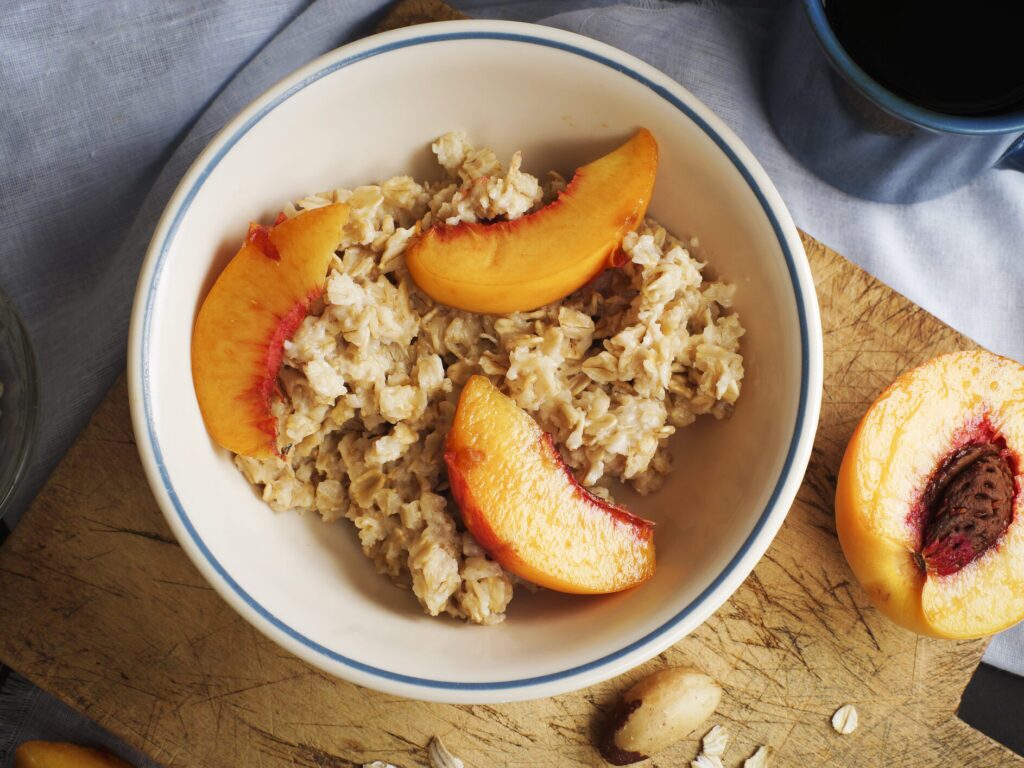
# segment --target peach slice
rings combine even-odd
[[[651,198],[658,161],[658,146],[649,130],[641,128],[629,141],[607,155],[579,168],[567,187],[552,204],[517,220],[488,223],[463,223],[455,226],[435,225],[420,236],[406,251],[406,263],[416,284],[436,301],[467,311],[496,314],[535,309],[562,298],[579,289],[609,265],[624,236],[642,221]]]
[[[199,311],[192,337],[192,372],[196,394],[206,427],[216,443],[236,453],[256,457],[267,457],[276,451],[277,425],[270,408],[283,355],[283,346],[306,316],[311,303],[323,292],[328,268],[348,218],[348,206],[339,203],[304,212],[269,229],[253,224],[242,246],[217,279]]]
[[[653,524],[614,504],[603,501],[580,486],[564,464],[549,435],[526,413],[482,376],[472,376],[463,389],[444,451],[452,492],[461,509],[464,523],[483,548],[507,570],[539,585],[561,592],[592,594],[621,591],[646,581],[655,571]]]
[[[840,470],[836,496],[836,522],[841,545],[852,570],[877,608],[898,624],[925,635],[965,639],[990,635],[1024,619],[1024,534],[1021,457],[1024,452],[1024,366],[984,351],[947,354],[901,376],[870,407],[850,439]]]
[[[25,741],[14,752],[14,768],[132,768],[129,764],[106,751],[82,747],[73,744],[38,741]]]

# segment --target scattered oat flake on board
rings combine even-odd
[[[769,748],[765,746],[760,746],[755,753],[744,761],[743,768],[768,768],[770,752]]]
[[[724,753],[728,745],[729,739],[728,733],[720,725],[716,725],[702,738],[702,752],[709,757],[721,757]]]
[[[396,768],[398,767],[384,761],[377,760],[363,765],[362,768]]]
[[[464,768],[464,764],[462,760],[456,757],[448,750],[439,737],[434,736],[431,740],[428,748],[428,752],[431,768]]]
[[[855,707],[851,704],[846,704],[837,709],[833,715],[831,720],[832,726],[836,732],[843,735],[847,735],[853,732],[858,726],[858,713]]]
[[[720,757],[716,755],[708,755],[707,753],[701,752],[691,763],[691,768],[724,768],[724,765]]]

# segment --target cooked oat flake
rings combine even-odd
[[[465,768],[462,760],[454,756],[446,747],[439,737],[434,736],[431,740],[428,747],[428,752],[431,768]]]
[[[768,747],[764,746],[760,746],[755,753],[744,761],[743,768],[768,768],[769,764],[770,751]]]
[[[849,735],[858,727],[858,713],[855,707],[851,704],[847,704],[842,706],[833,714],[831,722],[835,731],[842,735]]]
[[[728,745],[729,739],[728,733],[720,725],[716,725],[702,738],[702,753],[710,757],[721,757],[724,753]]]
[[[708,755],[707,753],[701,752],[690,764],[692,768],[724,768],[724,764],[719,756]]]

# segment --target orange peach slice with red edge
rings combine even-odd
[[[852,570],[877,608],[899,625],[925,635],[959,639],[976,638],[998,632],[1024,619],[1024,531],[1021,458],[1024,453],[1024,366],[984,351],[947,354],[901,376],[873,403],[857,427],[847,447],[839,475],[836,497],[836,520],[840,543]]]
[[[642,221],[652,195],[658,161],[658,146],[649,130],[641,128],[630,140],[612,152],[578,169],[567,187],[554,202],[517,220],[488,223],[463,223],[453,226],[437,224],[418,237],[405,253],[409,272],[420,289],[438,302],[467,311],[494,314],[531,310],[558,300],[579,289],[611,264],[624,236]]]
[[[612,593],[636,586],[650,578],[655,569],[653,524],[614,504],[603,501],[580,486],[564,464],[549,435],[530,416],[482,376],[472,376],[463,389],[446,443],[445,455],[452,492],[460,508],[465,525],[488,554],[509,571],[536,584],[556,591],[580,594]]]
[[[37,741],[25,741],[14,752],[14,768],[132,768],[129,764],[106,751],[83,747],[68,743]]]
[[[270,408],[282,360],[284,342],[290,338],[324,289],[328,268],[348,218],[348,206],[338,203],[302,213],[268,228],[253,224],[242,246],[217,279],[199,311],[192,337],[192,375],[200,410],[209,433],[219,445],[241,455],[264,458],[276,453],[277,425]]]

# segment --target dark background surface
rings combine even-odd
[[[1024,718],[1021,713],[1024,706],[1024,679],[1018,676],[982,662],[964,692],[957,714],[965,722],[1011,749],[1019,755],[1024,756]]]

